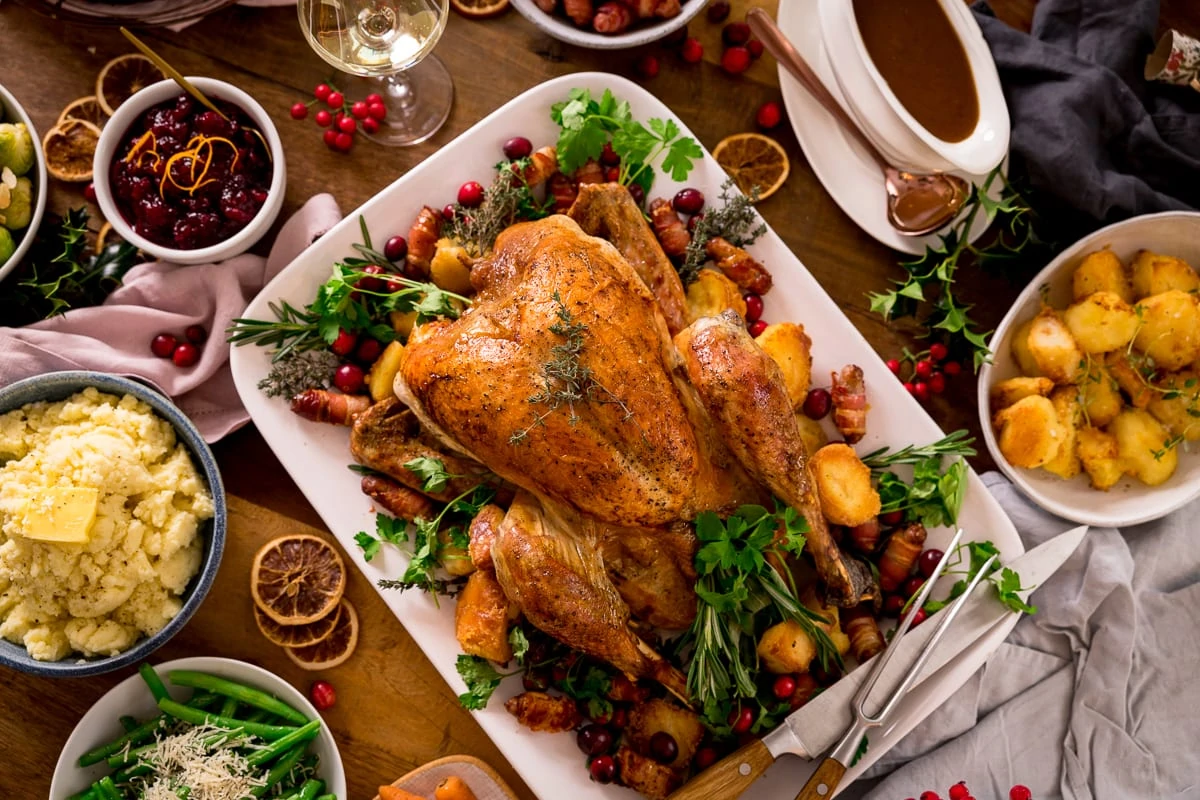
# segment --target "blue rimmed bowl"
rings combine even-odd
[[[182,607],[178,614],[156,634],[141,639],[117,656],[86,658],[71,654],[56,663],[32,659],[23,646],[0,639],[0,665],[43,677],[80,677],[106,673],[128,665],[140,663],[182,629],[204,600],[216,576],[225,544],[227,512],[225,493],[214,456],[191,421],[164,395],[142,383],[123,377],[91,371],[62,371],[32,377],[0,388],[0,415],[31,403],[60,401],[91,386],[104,393],[119,395],[130,394],[147,403],[157,415],[171,423],[176,433],[177,440],[187,448],[212,497],[215,515],[201,526],[200,535],[204,537],[204,548],[200,568],[182,595]]]

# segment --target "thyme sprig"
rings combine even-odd
[[[711,239],[719,236],[739,247],[748,246],[766,232],[766,226],[752,204],[758,200],[757,188],[753,189],[749,197],[741,193],[732,179],[727,179],[722,185],[718,203],[713,203],[697,223],[678,271],[685,287],[695,281],[701,268],[707,259],[706,246]]]
[[[478,207],[468,208],[455,203],[453,216],[446,228],[445,234],[463,246],[473,258],[479,258],[491,251],[498,236],[508,227],[518,221],[537,220],[549,215],[554,204],[554,197],[549,197],[539,202],[523,176],[531,162],[530,157],[512,161],[502,161],[495,166],[499,173],[485,190],[483,202]]]

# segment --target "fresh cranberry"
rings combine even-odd
[[[750,335],[755,338],[759,336],[765,331],[768,326],[768,323],[761,319],[759,319],[749,325],[748,330]]]
[[[1010,800],[1032,800],[1032,793],[1030,789],[1023,785],[1015,785],[1010,789],[1009,796]]]
[[[823,388],[815,388],[808,391],[802,406],[803,413],[812,420],[819,420],[828,415],[832,407],[832,400],[830,392]]]
[[[308,116],[309,110],[308,105],[302,102],[297,102],[291,107],[290,112],[291,117],[296,120],[303,120]]]
[[[620,176],[620,167],[605,167],[605,180],[610,183],[619,182]]]
[[[899,360],[895,359],[890,359],[885,362],[888,369],[894,374],[898,375],[901,368],[901,364]]]
[[[155,336],[151,343],[151,350],[154,355],[160,358],[170,358],[172,355],[177,345],[177,338],[170,334],[164,333]]]
[[[887,527],[894,527],[900,525],[903,521],[905,513],[901,510],[896,510],[879,515],[879,519],[881,524]]]
[[[684,42],[680,52],[681,58],[688,63],[697,63],[703,59],[703,46],[699,40],[693,37],[689,37]]]
[[[527,691],[544,691],[549,688],[550,682],[549,676],[542,670],[529,669],[523,674],[522,679],[523,688]]]
[[[331,343],[330,348],[334,353],[340,356],[345,357],[349,356],[354,350],[357,345],[357,336],[353,333],[349,332],[344,329],[340,329],[335,340]]]
[[[314,89],[313,94],[315,99],[323,102],[327,100],[332,91],[331,87],[326,84],[318,84]]]
[[[640,77],[647,80],[656,77],[659,73],[660,66],[658,58],[654,55],[646,54],[639,58],[635,65],[635,70]]]
[[[910,610],[910,614],[912,614],[912,618],[911,627],[915,628],[924,622],[927,617],[927,613],[924,608],[919,608],[914,611]]]
[[[949,788],[948,792],[949,800],[963,800],[970,796],[970,792],[965,783],[965,781],[960,781]]]
[[[356,101],[351,105],[350,112],[353,117],[359,120],[361,120],[369,117],[369,104],[364,101]]]
[[[484,199],[484,188],[479,182],[473,181],[469,181],[462,184],[458,191],[457,199],[459,204],[465,207],[472,208],[477,207],[483,203]]]
[[[919,800],[941,800],[940,796],[936,792],[932,791],[924,791],[920,796]]]
[[[387,115],[387,107],[381,102],[373,102],[368,105],[368,112],[370,117],[378,121],[381,121],[385,119]]]
[[[928,383],[931,392],[935,394],[939,394],[943,393],[946,387],[946,379],[944,374],[939,371],[935,371],[930,375]]]
[[[338,129],[342,132],[347,133],[353,133],[357,128],[357,121],[351,116],[341,116],[337,124]]]
[[[392,236],[385,242],[383,253],[388,260],[394,262],[398,262],[405,259],[408,251],[407,240],[402,236]]]
[[[622,731],[628,724],[628,711],[624,706],[614,708],[612,715],[611,722],[614,727]]]
[[[324,711],[332,707],[336,702],[336,692],[333,686],[329,682],[322,680],[316,680],[310,688],[310,698],[315,708],[319,711]]]
[[[694,763],[697,768],[701,770],[705,769],[713,764],[717,760],[718,754],[716,749],[710,746],[706,746],[698,749],[695,754],[694,759]]]
[[[453,204],[448,204],[442,208],[442,218],[447,221],[452,221],[455,217],[456,212]]]
[[[745,44],[752,58],[756,60],[762,56],[765,50],[765,46],[761,40],[752,38]]]
[[[329,127],[333,121],[333,117],[330,111],[326,109],[320,109],[314,114],[314,119],[317,124],[322,127]]]
[[[578,731],[576,740],[578,746],[586,755],[597,756],[607,752],[611,747],[614,741],[613,732],[603,724],[592,724],[583,727]]]
[[[727,48],[722,56],[721,63],[722,68],[728,73],[733,75],[740,74],[746,71],[751,64],[752,60],[748,49],[740,46],[736,46]]]
[[[337,109],[341,109],[344,104],[344,96],[341,92],[335,91],[331,91],[328,95],[325,101],[330,108]]]
[[[531,141],[525,137],[518,136],[510,138],[504,143],[502,148],[505,158],[509,160],[518,160],[530,156],[533,150]]]
[[[768,101],[759,108],[756,114],[756,122],[760,128],[767,130],[773,129],[779,125],[782,119],[782,109],[780,104],[775,101]]]
[[[362,120],[360,124],[363,130],[368,134],[376,134],[380,129],[380,123],[375,119],[371,117]]]
[[[333,382],[336,388],[347,394],[355,394],[361,391],[364,385],[365,375],[361,367],[354,364],[343,364],[336,369]]]
[[[97,198],[94,183],[90,182],[84,187],[83,194],[87,202],[95,203]]]
[[[904,389],[911,395],[915,395],[915,384],[909,381],[905,381],[903,385]]]
[[[730,47],[744,45],[750,40],[752,33],[748,24],[744,22],[732,22],[725,25],[722,31],[722,39],[726,46]]]
[[[664,764],[669,764],[675,761],[679,753],[678,745],[674,737],[666,731],[657,731],[651,737],[649,743],[649,754],[657,761]]]
[[[602,165],[608,167],[615,167],[620,165],[621,160],[619,155],[614,151],[610,142],[605,142],[602,148],[599,160]]]
[[[929,387],[927,383],[923,381],[918,381],[913,384],[912,394],[918,401],[924,403],[929,399]]]
[[[743,298],[746,305],[746,321],[750,323],[754,322],[761,318],[764,308],[764,302],[761,296],[755,293],[747,293]]]
[[[934,343],[930,345],[929,352],[929,357],[935,361],[942,361],[948,356],[948,348],[943,343]],[[951,800],[958,800],[958,798],[953,798],[953,794]],[[963,784],[955,784],[959,786]]]
[[[929,378],[933,371],[933,362],[927,359],[923,359],[916,362],[914,366],[914,371],[917,376],[924,379]]]
[[[901,590],[902,595],[906,598],[910,598],[916,595],[922,588],[925,582],[924,578],[920,576],[913,576],[906,579]]]
[[[699,190],[689,187],[683,189],[676,193],[672,200],[672,206],[677,212],[692,215],[699,213],[704,206],[705,200],[704,196]]]
[[[207,333],[203,326],[197,324],[188,326],[185,330],[185,338],[190,342],[194,344],[202,344],[207,338]]]
[[[944,554],[942,550],[931,548],[923,551],[918,558],[917,563],[917,567],[920,574],[927,579],[932,577],[936,571],[938,565]]]
[[[348,152],[351,150],[354,140],[352,134],[345,132],[338,132],[335,137],[335,148],[341,152]]]
[[[376,93],[369,93],[363,100],[369,105],[374,104],[383,104],[383,98],[380,94]]]
[[[706,215],[702,212],[692,216],[687,222],[687,229],[690,234],[694,234],[695,230],[699,223]]]
[[[645,201],[645,189],[639,184],[634,183],[629,185],[627,188],[635,203],[639,208],[643,208]]]
[[[733,733],[741,734],[749,731],[753,724],[755,717],[753,709],[749,706],[743,706],[739,709],[735,708],[730,713],[727,720],[727,724],[729,724]]]
[[[956,361],[947,361],[942,366],[943,371],[947,376],[952,377],[958,376],[962,370],[962,365]]]
[[[789,699],[795,691],[796,687],[796,682],[794,677],[785,674],[776,678],[772,687],[772,692],[777,699],[784,700]]]
[[[592,760],[589,766],[589,772],[592,781],[602,784],[608,784],[613,782],[616,777],[616,765],[612,756],[606,754],[599,756]]]
[[[339,132],[333,128],[329,128],[323,132],[323,140],[327,147],[331,149],[336,149]]]
[[[177,367],[184,368],[194,366],[199,360],[200,356],[200,352],[199,348],[192,344],[187,342],[178,344],[171,356],[173,362]]]
[[[888,594],[884,596],[882,610],[884,615],[890,617],[898,617],[907,599],[898,594]]]
[[[715,0],[709,4],[706,10],[706,17],[709,22],[715,24],[719,24],[729,17],[731,6],[727,0]]]
[[[355,288],[365,291],[372,292],[376,292],[382,290],[384,284],[382,279],[373,277],[363,277],[355,284]],[[370,264],[363,267],[361,271],[370,275],[379,275],[385,273],[384,267],[374,264]]]

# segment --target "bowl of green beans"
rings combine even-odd
[[[51,783],[50,800],[131,800],[145,796],[172,796],[183,800],[206,796],[241,796],[271,800],[347,800],[343,766],[333,736],[305,696],[281,678],[253,664],[226,658],[192,657],[142,667],[99,699],[78,723],[61,752]]]

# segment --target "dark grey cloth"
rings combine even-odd
[[[993,17],[985,2],[975,4],[976,17],[995,58],[1012,120],[1011,152],[1016,173],[1026,175],[1048,217],[1059,217],[1069,228],[1086,229],[1141,214],[1170,210],[1200,209],[1200,94],[1191,88],[1144,81],[1142,71],[1145,58],[1154,48],[1153,36],[1158,18],[1158,0],[1038,0],[1030,36]]]

